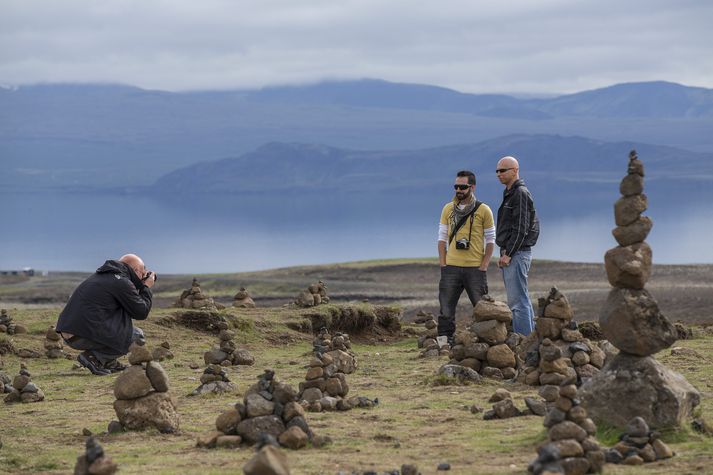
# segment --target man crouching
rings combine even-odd
[[[129,347],[133,341],[143,339],[143,331],[133,326],[132,319],[143,320],[147,318],[152,306],[152,294],[151,290],[156,280],[156,274],[147,270],[141,258],[133,254],[126,254],[118,260],[107,260],[95,273],[80,284],[71,295],[65,307],[59,316],[56,328],[70,348],[83,351],[77,357],[78,362],[96,375],[104,375],[123,370],[126,366],[118,362],[118,358],[128,353]]]

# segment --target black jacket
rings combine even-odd
[[[526,187],[523,180],[517,179],[510,189],[504,189],[502,205],[498,208],[496,234],[496,243],[501,249],[501,255],[507,255],[511,257],[519,250],[527,250],[536,244],[540,229],[531,193]]]
[[[126,355],[131,344],[133,329],[132,319],[143,320],[147,318],[152,305],[152,292],[136,275],[129,266],[119,261],[107,260],[99,269],[76,288],[59,317],[56,327],[58,331],[70,333],[105,345]]]

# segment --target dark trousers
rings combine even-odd
[[[99,362],[103,365],[120,357],[125,354],[107,346],[89,339],[75,335],[68,339],[64,339],[68,346],[76,350],[90,351],[95,356]],[[139,340],[144,339],[144,333],[140,328],[134,327],[132,338],[132,342]]]
[[[488,294],[487,277],[486,271],[482,271],[477,267],[463,267],[447,265],[441,268],[441,275],[439,285],[439,293],[440,313],[438,319],[438,335],[450,337],[454,335],[456,327],[456,308],[461,295],[464,289],[474,307],[482,296]]]

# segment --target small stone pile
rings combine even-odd
[[[200,436],[197,440],[197,446],[206,448],[223,447],[238,447],[241,443],[254,444],[258,443],[265,437],[276,438],[280,445],[292,449],[299,449],[306,446],[309,441],[317,445],[325,443],[325,439],[314,435],[307,423],[302,406],[296,402],[296,391],[289,385],[278,380],[272,370],[266,370],[258,378],[258,382],[247,390],[242,403],[238,403],[232,408],[220,414],[216,420],[216,430]]]
[[[598,373],[605,363],[606,353],[596,344],[585,338],[578,329],[577,324],[573,319],[574,313],[567,298],[556,287],[552,287],[548,295],[538,299],[538,319],[536,320],[535,331],[523,341],[521,348],[525,346],[524,365],[519,381],[533,386],[542,385],[580,384]]]
[[[314,350],[305,379],[299,386],[300,393],[298,399],[309,412],[332,411],[338,410],[345,411],[357,407],[371,407],[376,403],[367,398],[355,396],[347,399],[346,397],[349,391],[346,375],[354,372],[357,367],[356,357],[351,350],[351,343],[348,335],[336,332],[333,336],[323,327],[313,342]]]
[[[498,388],[490,398],[488,402],[494,403],[491,410],[485,411],[483,415],[483,420],[504,419],[514,417],[531,415],[544,416],[547,410],[545,402],[529,397],[524,398],[527,409],[521,410],[516,407],[512,398],[512,394],[507,390],[503,388]]]
[[[154,360],[144,341],[140,340],[130,346],[128,359],[131,366],[124,370],[117,378],[114,385],[114,394],[116,398],[114,408],[120,424],[124,429],[133,430],[142,430],[147,428],[154,427],[163,433],[173,433],[178,430],[180,421],[176,409],[176,403],[169,392],[169,383],[168,376],[160,364]]]
[[[296,297],[295,304],[301,307],[309,307],[329,303],[330,299],[327,294],[327,286],[323,281],[319,280],[318,282],[310,285],[306,290],[302,292]]]
[[[224,321],[218,324],[220,328],[219,339],[219,345],[204,353],[204,360],[207,365],[215,364],[224,366],[239,365],[253,365],[255,361],[254,357],[245,349],[238,349],[234,340],[235,336],[235,332],[228,329],[228,325]]]
[[[631,151],[627,172],[620,185],[621,198],[615,203],[614,212],[617,227],[612,232],[619,245],[605,253],[605,266],[609,282],[613,286],[601,311],[599,321],[604,336],[621,351],[596,375],[582,386],[580,395],[593,419],[623,428],[633,417],[640,416],[656,429],[678,427],[700,402],[700,394],[682,375],[667,368],[651,356],[671,346],[677,338],[676,328],[661,312],[655,299],[644,287],[651,274],[652,252],[645,240],[652,226],[652,219],[640,215],[647,207],[647,199],[643,192],[644,168],[635,151]]]
[[[173,359],[174,355],[170,348],[170,343],[167,341],[163,341],[159,346],[154,348],[152,352],[152,357],[154,361],[162,361],[165,359]]]
[[[86,449],[84,454],[78,456],[74,471],[74,475],[112,475],[117,472],[118,466],[110,457],[106,456],[102,447],[94,437],[89,437],[86,442]]]
[[[511,379],[516,376],[518,363],[515,350],[520,341],[520,335],[507,331],[512,321],[512,312],[504,302],[495,301],[490,295],[485,295],[477,303],[473,312],[473,322],[468,331],[457,332],[455,336],[455,344],[451,350],[449,365],[459,365],[471,368],[483,376],[499,379]]]
[[[68,355],[64,352],[61,337],[56,331],[55,326],[50,326],[47,331],[45,336],[44,347],[46,351],[46,356],[51,359],[66,358]]]
[[[208,364],[200,378],[201,385],[199,387],[192,391],[191,395],[195,396],[203,394],[213,393],[218,394],[235,390],[236,388],[235,384],[230,381],[223,366],[216,364]]]
[[[436,339],[438,330],[436,317],[431,313],[420,310],[417,314],[414,321],[417,324],[423,324],[426,330],[418,339],[418,348],[423,348],[419,355],[421,357],[433,357],[449,355],[450,349],[447,345],[439,346]]]
[[[191,288],[183,291],[181,295],[177,300],[174,305],[181,308],[199,309],[208,310],[217,310],[218,307],[212,298],[202,292],[197,279],[193,277]]]
[[[19,402],[26,403],[39,402],[44,400],[44,393],[36,384],[32,382],[30,373],[25,365],[21,363],[21,368],[18,375],[13,378],[11,385],[8,382],[9,378],[6,376],[2,378],[4,390],[7,394],[3,400],[7,404]]]
[[[244,287],[241,287],[234,297],[233,305],[231,306],[239,308],[254,308],[256,307],[255,303],[248,293]]]
[[[548,439],[538,450],[538,458],[528,466],[528,471],[536,475],[555,473],[570,475],[601,472],[605,461],[605,455],[595,438],[596,426],[592,420],[588,417],[587,412],[579,403],[577,396],[577,388],[573,383],[559,387],[559,394],[554,406],[548,411],[543,423],[548,430]]]
[[[660,439],[660,433],[650,430],[648,425],[644,419],[640,417],[634,417],[627,425],[624,434],[621,435],[620,440],[614,447],[606,451],[606,461],[610,463],[630,465],[638,465],[672,457],[676,454]]]
[[[27,329],[22,325],[18,324],[14,322],[12,317],[8,314],[6,309],[0,309],[0,333],[6,333],[10,335],[27,333]]]

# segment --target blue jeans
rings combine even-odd
[[[507,295],[507,302],[513,314],[513,331],[526,336],[530,334],[534,328],[534,311],[528,293],[528,275],[531,263],[532,255],[530,250],[516,252],[512,257],[509,265],[501,268],[502,270],[504,283]]]
[[[440,313],[438,319],[438,336],[444,336],[453,337],[456,329],[456,308],[461,294],[465,290],[473,306],[479,301],[482,296],[488,293],[487,278],[486,272],[481,270],[477,267],[464,267],[448,265],[441,268],[441,276],[439,284],[439,293]]]

